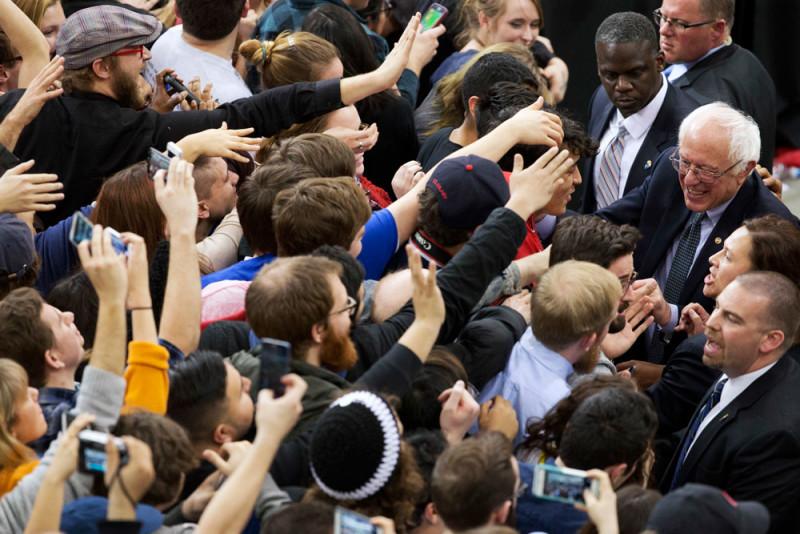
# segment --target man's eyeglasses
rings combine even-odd
[[[689,23],[675,19],[670,18],[663,15],[660,9],[656,9],[653,13],[653,19],[657,26],[661,26],[664,22],[676,30],[682,32],[692,28],[704,26],[716,22],[716,19],[709,20],[695,23]]]
[[[622,288],[623,295],[631,285],[637,278],[638,274],[635,270],[630,275],[624,278],[619,278],[620,283]]]
[[[358,306],[358,302],[352,297],[348,296],[347,299],[347,305],[343,308],[332,312],[328,315],[332,316],[347,312],[351,319],[354,318]]]
[[[141,60],[144,55],[144,45],[139,45],[139,46],[127,48],[123,48],[109,55],[116,57],[130,55],[138,55]]]
[[[718,180],[742,162],[741,159],[723,171],[698,166],[680,156],[677,149],[669,158],[672,163],[673,168],[682,175],[687,175],[691,170],[699,181],[704,183],[711,184]]]

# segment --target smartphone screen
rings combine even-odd
[[[291,356],[291,344],[285,341],[269,338],[261,338],[261,347],[259,355],[260,359],[260,389],[271,389],[276,398],[282,396],[285,391],[285,387],[281,382],[281,378],[285,375],[289,373],[289,364]]]
[[[369,518],[365,516],[341,507],[337,507],[335,511],[334,534],[382,534],[383,530],[371,524]]]
[[[423,16],[421,22],[422,31],[426,31],[438,25],[444,17],[448,14],[448,10],[442,5],[437,3],[433,3]]]
[[[538,497],[551,500],[573,504],[577,502],[584,503],[583,491],[589,487],[596,495],[598,491],[597,482],[587,478],[585,471],[544,464],[540,464],[535,466],[533,489],[533,494]]]
[[[150,180],[154,179],[156,173],[160,170],[168,170],[170,163],[170,158],[166,155],[156,149],[151,147],[149,151],[148,168]]]
[[[77,247],[82,241],[91,240],[93,233],[93,225],[89,219],[80,211],[76,211],[73,216],[69,234],[69,238],[70,242]],[[128,248],[119,233],[109,227],[108,230],[111,235],[111,241],[113,249],[119,254],[127,254]]]

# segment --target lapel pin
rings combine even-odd
[[[645,170],[651,168],[652,166],[652,160],[647,160],[644,166],[644,168]]]
[[[716,245],[720,245],[722,242],[722,241],[721,237],[715,237],[714,242]]]
[[[729,413],[727,412],[722,415],[722,416],[719,420],[720,423],[724,421],[729,417]]]

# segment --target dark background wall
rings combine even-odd
[[[778,146],[800,147],[800,0],[737,0],[733,37],[736,43],[749,49],[757,55],[773,78],[778,92]],[[661,5],[661,0],[542,0],[545,18],[544,34],[551,38],[557,54],[565,60],[570,69],[569,87],[563,106],[570,110],[580,121],[586,122],[589,98],[598,84],[593,42],[596,29],[605,17],[618,11],[634,11],[648,15]]]

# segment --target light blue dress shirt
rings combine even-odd
[[[517,414],[520,429],[514,443],[519,443],[524,436],[527,423],[530,418],[541,418],[559,401],[570,393],[571,389],[566,379],[574,372],[572,364],[559,354],[546,347],[535,338],[529,327],[513,348],[505,369],[493,378],[484,388],[480,396],[481,404],[499,394],[512,404]]]

